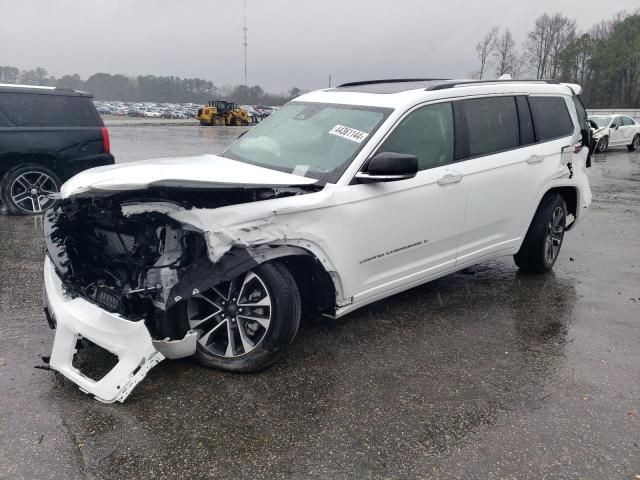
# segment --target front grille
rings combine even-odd
[[[97,287],[95,298],[96,302],[108,310],[113,311],[118,311],[121,305],[121,295],[120,295],[109,287],[103,285]]]

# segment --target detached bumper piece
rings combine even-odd
[[[63,292],[63,286],[50,260],[47,257],[44,268],[45,286],[49,312],[56,324],[56,332],[50,362],[50,366],[78,385],[82,391],[105,403],[123,402],[139,382],[145,377],[149,370],[165,358],[162,354],[155,349],[149,332],[143,321],[129,321],[116,314],[112,314],[81,298],[68,298]],[[76,352],[77,341],[83,337],[118,357],[118,363],[100,380],[94,381],[73,366],[73,359]]]

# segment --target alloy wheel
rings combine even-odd
[[[599,147],[598,150],[601,154],[602,153],[606,151],[608,147],[608,139],[609,138],[605,137],[603,138],[602,138],[598,146]]]
[[[552,264],[557,257],[562,243],[565,227],[565,213],[563,207],[559,206],[554,209],[551,219],[547,228],[547,232],[545,240],[545,260],[548,265]]]
[[[28,213],[39,213],[44,211],[50,207],[55,203],[55,199],[50,197],[51,194],[58,192],[58,187],[54,179],[46,173],[35,170],[23,173],[14,179],[10,186],[10,199],[17,208]]]
[[[193,296],[188,302],[187,313],[190,328],[200,332],[198,343],[202,347],[214,355],[228,358],[239,357],[251,352],[264,340],[271,324],[272,309],[272,300],[264,281],[255,273],[251,271],[229,282],[223,283],[211,289]]]

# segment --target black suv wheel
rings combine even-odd
[[[0,185],[0,190],[4,202],[9,212],[18,215],[31,215],[40,214],[55,204],[56,200],[49,196],[58,192],[61,185],[59,177],[51,170],[40,165],[27,164],[13,169],[6,173]]]

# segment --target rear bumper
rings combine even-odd
[[[65,295],[62,284],[50,259],[46,257],[44,267],[44,278],[47,309],[56,327],[56,332],[50,362],[50,366],[78,385],[83,392],[93,395],[98,400],[106,403],[123,402],[135,387],[146,375],[150,369],[165,358],[162,354],[154,348],[151,337],[143,321],[130,321],[102,309],[92,303],[80,298],[70,298]],[[87,339],[118,357],[118,363],[103,377],[97,381],[90,379],[72,365],[77,340],[83,338]]]
[[[85,170],[92,168],[109,165],[113,165],[115,162],[115,157],[109,153],[107,154],[99,154],[71,159],[63,165],[64,170],[63,176],[65,180]]]

